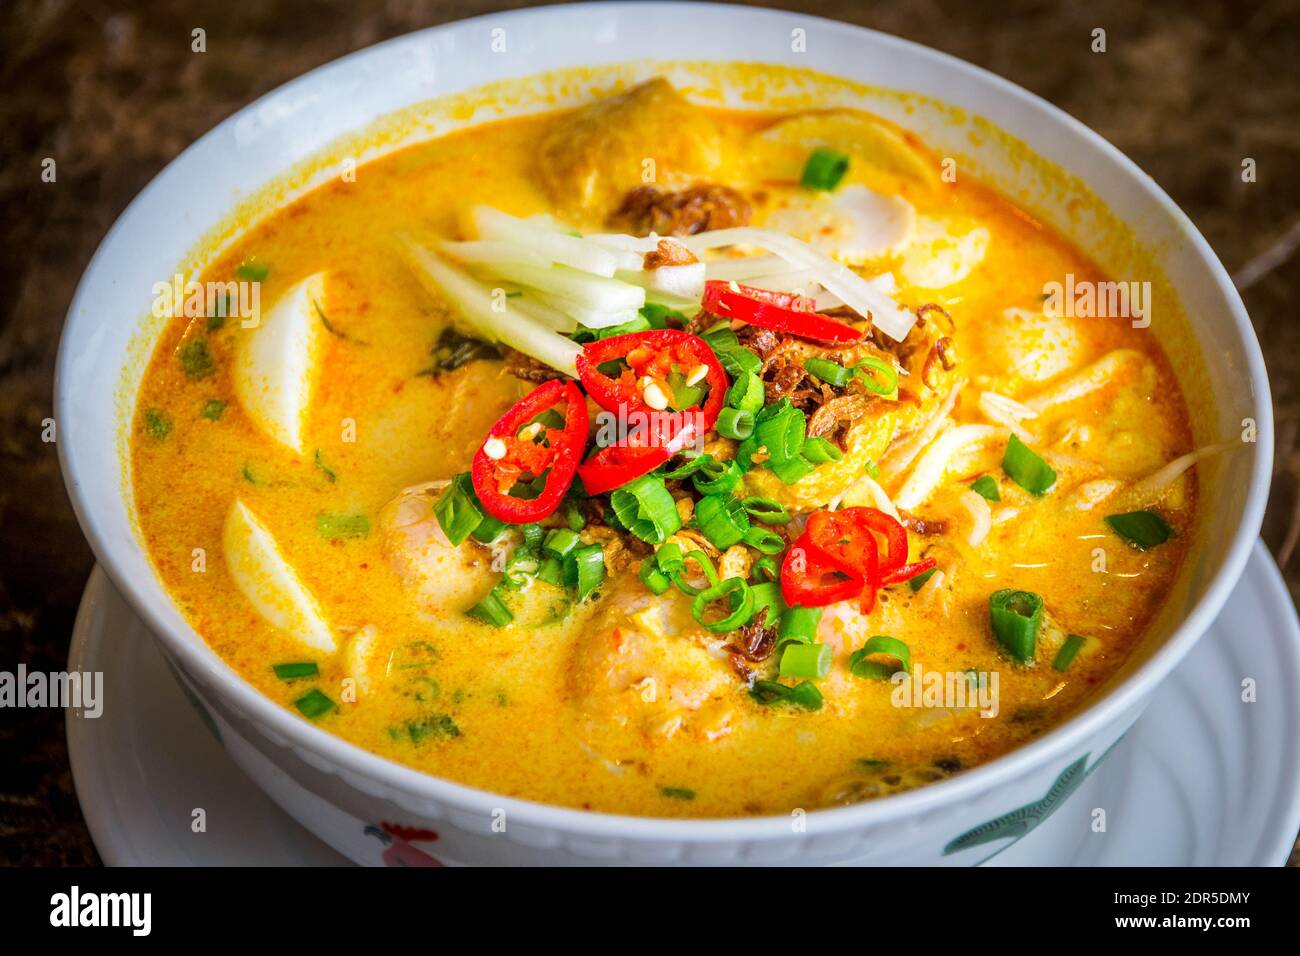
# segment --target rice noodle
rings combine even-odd
[[[1155,503],[1182,474],[1202,459],[1235,448],[1234,443],[1225,442],[1206,446],[1192,452],[1180,456],[1131,486],[1125,491],[1123,497],[1126,505],[1142,506]]]
[[[1005,440],[1009,434],[1007,429],[988,425],[965,424],[953,427],[938,437],[921,456],[915,468],[895,498],[895,506],[912,512],[926,500],[944,482],[954,461],[972,446],[978,445],[982,446],[996,440]]]
[[[1125,364],[1135,361],[1146,362],[1146,357],[1140,352],[1130,349],[1118,349],[1109,353],[1057,385],[1052,386],[1027,400],[1026,405],[1039,414],[1052,407],[1076,400],[1107,385]]]
[[[982,496],[968,488],[962,492],[958,499],[970,515],[973,523],[967,537],[967,543],[972,547],[978,547],[984,541],[992,527],[992,518],[991,511],[988,501]]]
[[[1123,483],[1114,479],[1103,478],[1083,483],[1075,488],[1065,500],[1064,507],[1069,510],[1082,511],[1090,510],[1121,488]]]
[[[985,391],[980,394],[977,404],[980,410],[989,421],[1015,431],[1027,442],[1033,442],[1037,439],[1021,422],[1036,418],[1039,414],[1035,410],[1009,397],[996,392]]]
[[[957,383],[930,420],[918,431],[904,439],[888,451],[879,464],[882,474],[892,478],[900,476],[924,448],[932,442],[944,425],[951,414],[964,383]]]
[[[834,511],[839,508],[841,503],[847,499],[851,501],[856,500],[858,491],[865,491],[871,505],[901,523],[901,518],[895,505],[881,485],[868,475],[863,475],[858,478],[830,500],[827,505],[828,510]]]
[[[813,270],[818,281],[830,292],[841,298],[846,305],[863,316],[870,316],[874,326],[896,341],[903,341],[915,323],[917,316],[902,309],[891,299],[846,266],[799,240],[779,232],[751,227],[737,227],[704,232],[681,240],[697,256],[704,250],[730,245],[753,244],[775,253],[797,268]]]
[[[950,572],[937,568],[917,593],[917,603],[922,607],[927,607],[933,602],[945,583]]]

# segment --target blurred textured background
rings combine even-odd
[[[0,476],[0,668],[62,669],[79,596],[93,562],[63,492],[54,447],[41,441],[41,421],[52,414],[52,373],[60,327],[77,280],[102,237],[133,196],[170,160],[201,134],[257,96],[328,60],[401,33],[476,14],[534,4],[430,0],[210,0],[131,2],[111,0],[6,0],[0,13]],[[921,42],[987,68],[1048,99],[1105,136],[1149,173],[1190,216],[1240,283],[1269,364],[1278,418],[1277,478],[1265,526],[1265,539],[1282,565],[1294,596],[1300,593],[1300,435],[1300,324],[1294,316],[1300,280],[1300,6],[1293,0],[1201,4],[1175,0],[1153,3],[899,0],[795,2],[768,4],[852,22]],[[62,716],[58,711],[0,710],[0,864],[94,863],[98,858],[80,817],[67,763]],[[57,184],[41,182],[41,160],[57,159]],[[1243,184],[1240,165],[1248,156],[1257,162],[1257,182]],[[207,53],[191,53],[191,29],[206,30]],[[1107,31],[1107,53],[1091,53],[1091,30]]]

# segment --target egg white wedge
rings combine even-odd
[[[237,499],[228,511],[223,530],[223,548],[227,568],[237,586],[261,616],[274,626],[314,650],[331,653],[336,649],[335,639],[317,601],[285,558],[271,533],[242,501]]]
[[[297,454],[303,454],[303,430],[326,331],[317,310],[325,308],[325,272],[310,275],[287,290],[263,316],[257,326],[242,333],[233,369],[234,387],[241,406],[261,431]]]
[[[848,185],[832,193],[803,190],[784,192],[776,196],[759,224],[794,236],[849,265],[859,265],[896,249],[908,242],[914,233],[917,219],[914,207],[902,198],[878,193],[862,185]]]
[[[908,284],[927,289],[942,289],[960,282],[982,263],[986,255],[990,239],[990,232],[984,227],[965,228],[965,224],[924,217],[917,221],[915,235],[901,252],[902,260],[897,270],[899,276]]]

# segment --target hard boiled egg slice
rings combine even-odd
[[[280,297],[255,328],[243,331],[234,366],[234,387],[241,405],[259,429],[297,454],[303,453],[303,430],[323,343],[324,326],[319,313],[325,306],[325,273],[316,273],[294,285]]]
[[[984,260],[991,236],[985,227],[971,227],[968,223],[921,217],[917,222],[914,236],[901,253],[902,260],[897,270],[899,276],[908,284],[928,289],[942,289],[962,281]]]
[[[226,565],[235,583],[261,616],[274,626],[314,650],[331,653],[336,649],[335,640],[315,598],[303,584],[269,531],[242,501],[236,500],[228,512],[223,528],[223,546]]]
[[[858,265],[899,248],[911,238],[916,224],[916,214],[913,206],[901,197],[884,195],[860,185],[849,185],[834,192],[790,191],[775,195],[759,224],[802,240],[850,265]]]

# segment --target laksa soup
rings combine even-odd
[[[1139,642],[1177,576],[1198,507],[1189,414],[1167,357],[1139,321],[1089,319],[1043,286],[1050,277],[1101,288],[1108,278],[1069,242],[987,187],[945,176],[943,160],[905,130],[848,108],[777,113],[703,108],[658,78],[575,109],[494,121],[392,152],[289,203],[250,227],[198,278],[228,292],[166,322],[139,389],[129,456],[139,527],[161,579],[196,630],[245,680],[304,720],[400,764],[497,793],[590,810],[654,816],[730,816],[786,813],[886,796],[960,773],[1039,736],[1086,703]],[[251,319],[238,304],[251,285],[261,306]]]

